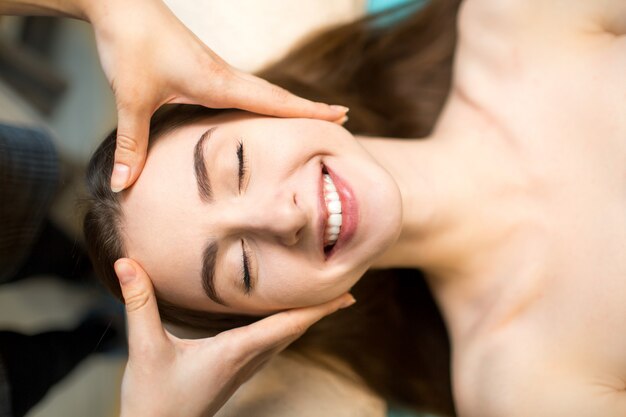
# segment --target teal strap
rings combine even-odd
[[[398,6],[404,4],[410,3],[414,0],[368,0],[367,5],[367,13],[375,13],[380,12],[392,7]]]
[[[427,0],[368,0],[367,11],[372,14],[383,12],[398,7],[399,9],[378,18],[374,24],[375,26],[382,27],[390,26],[408,16],[422,7],[427,3]]]

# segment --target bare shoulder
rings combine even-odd
[[[489,338],[481,337],[479,342],[470,344],[455,357],[454,374],[454,393],[456,406],[459,417],[564,417],[568,416],[587,417],[618,417],[626,415],[626,381],[599,373],[595,374],[580,362],[572,361],[565,343],[560,350],[546,346],[540,338],[519,329],[508,329]]]
[[[386,402],[358,381],[344,376],[324,366],[291,353],[283,353],[275,358],[249,381],[242,386],[215,417],[289,417],[293,416],[310,417],[325,415],[341,417],[386,417]]]
[[[548,141],[554,144],[557,153],[566,142],[578,141],[583,145],[593,138],[609,141],[620,149],[624,149],[625,110],[622,104],[626,88],[626,23],[626,0],[468,0],[463,2],[458,17],[458,43],[454,66],[452,103],[459,106],[449,106],[450,110],[445,116],[455,111],[476,110],[504,137],[517,143],[543,145]],[[620,157],[614,146],[606,146],[605,150],[613,152],[611,158]],[[549,152],[543,148],[536,148],[539,160]],[[567,132],[567,125],[577,127]]]
[[[607,32],[617,36],[626,34],[626,2],[619,0],[552,0],[548,1],[534,0],[467,0],[462,3],[461,22],[467,23],[471,25],[488,22],[492,20],[510,30],[523,25],[527,32],[546,31],[553,33],[573,34]]]

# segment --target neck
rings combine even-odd
[[[505,162],[505,153],[498,146],[488,146],[472,140],[462,140],[435,134],[429,137],[417,140],[401,140],[385,138],[359,138],[361,143],[396,180],[402,196],[403,221],[401,233],[397,241],[374,262],[373,268],[420,268],[430,279],[441,280],[476,275],[485,264],[486,257],[496,252],[515,224],[508,215],[510,199],[501,199],[503,189],[510,190],[513,176],[506,173],[512,169]]]

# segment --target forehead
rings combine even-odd
[[[158,292],[166,294],[169,301],[191,307],[195,302],[205,306],[210,302],[204,293],[200,281],[201,253],[208,237],[203,232],[202,221],[211,217],[202,212],[208,208],[199,200],[193,169],[193,150],[200,136],[213,125],[209,119],[176,129],[155,141],[148,154],[144,169],[138,180],[122,197],[122,205],[123,215],[122,226],[125,244],[129,256],[139,262],[151,278]]]

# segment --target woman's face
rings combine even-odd
[[[128,256],[138,261],[150,276],[160,297],[181,306],[205,311],[253,314],[266,314],[280,310],[324,303],[348,291],[370,266],[374,258],[398,239],[401,223],[401,206],[399,190],[392,178],[363,148],[351,134],[338,125],[317,120],[268,118],[238,112],[211,118],[182,127],[159,138],[150,149],[144,170],[136,183],[122,198],[122,228]]]

